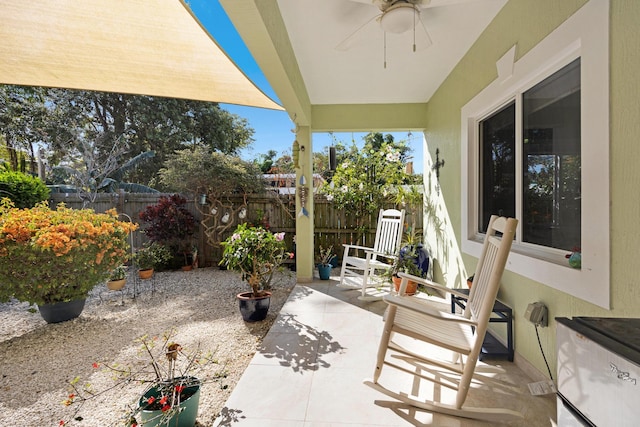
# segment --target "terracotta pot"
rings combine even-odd
[[[137,271],[140,279],[148,279],[152,277],[154,270],[152,269],[146,269],[142,270],[142,269]]]
[[[126,279],[120,279],[118,280],[111,280],[107,282],[107,288],[110,290],[120,290],[124,287],[126,283]]]
[[[409,281],[407,285],[406,292],[407,295],[414,295],[417,291],[417,282],[411,281]],[[402,279],[394,276],[392,280],[394,284],[395,291],[398,292],[400,288],[400,286]]]
[[[191,271],[193,267],[191,266],[193,265],[185,265],[181,267],[182,271]]]

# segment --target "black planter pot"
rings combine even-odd
[[[85,303],[85,298],[73,301],[41,305],[38,306],[42,318],[48,323],[57,323],[67,321],[78,317],[83,310]]]
[[[265,296],[259,297],[253,297],[252,292],[247,292],[236,295],[239,302],[239,308],[244,321],[251,322],[261,321],[265,319],[269,310],[271,293],[267,291]]]

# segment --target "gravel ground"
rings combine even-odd
[[[93,362],[127,365],[136,359],[139,345],[135,340],[143,335],[158,336],[175,328],[175,340],[188,350],[198,347],[205,351],[211,351],[220,364],[211,366],[199,376],[212,375],[224,368],[228,376],[220,382],[207,382],[202,386],[197,427],[211,426],[277,315],[295,284],[295,274],[287,272],[275,277],[269,315],[265,321],[245,324],[240,315],[235,297],[237,293],[250,290],[237,273],[210,268],[185,271],[156,273],[154,280],[138,281],[138,296],[133,298],[133,280],[130,276],[124,292],[108,291],[104,284],[97,286],[88,298],[83,312],[79,318],[58,324],[46,324],[38,312],[25,303],[12,302],[0,305],[0,373],[2,377],[0,399],[0,426],[29,426],[38,427],[59,426],[61,420],[70,421],[77,406],[65,407],[62,403],[70,392],[69,381],[79,376],[82,383],[89,382],[94,391],[103,390],[115,384],[107,371],[92,368]],[[116,425],[124,407],[134,403],[145,386],[141,384],[129,384],[86,402],[80,409],[81,422],[71,421],[68,425],[99,427]]]

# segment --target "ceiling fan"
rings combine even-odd
[[[475,0],[349,0],[349,1],[371,5],[377,7],[380,12],[355,30],[336,46],[336,50],[345,51],[350,49],[355,45],[363,41],[363,34],[370,34],[368,28],[377,26],[383,32],[386,58],[386,34],[403,34],[411,32],[413,52],[428,48],[432,43],[429,33],[420,15],[425,9],[467,2]]]

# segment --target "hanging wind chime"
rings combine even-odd
[[[309,190],[306,184],[306,179],[304,175],[304,170],[302,170],[298,185],[296,191],[298,195],[300,201],[301,209],[299,213],[298,212],[298,217],[304,216],[308,217],[309,215],[308,211],[306,208],[307,199]],[[296,124],[296,128],[291,132],[294,132],[296,136],[293,143],[292,150],[293,164],[296,169],[300,169],[299,158],[300,151],[305,151],[304,145],[301,146],[297,140],[298,127]]]

